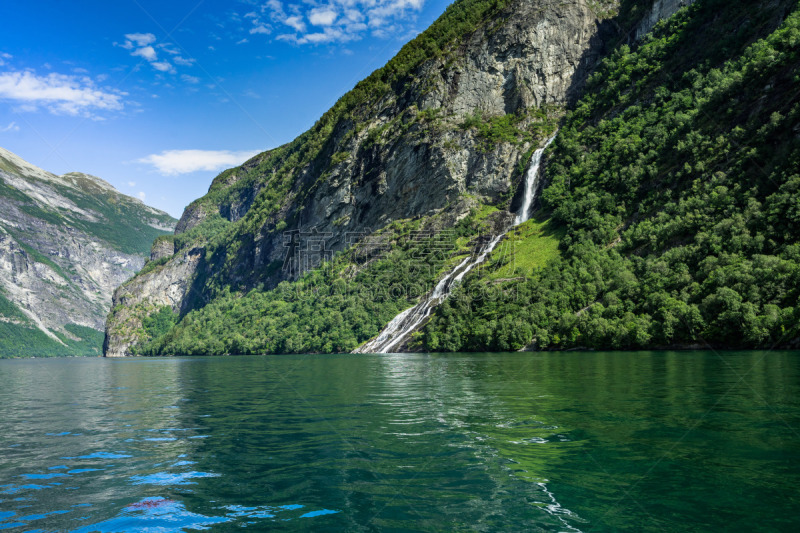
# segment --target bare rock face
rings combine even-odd
[[[114,306],[109,316],[104,346],[105,357],[118,357],[129,355],[131,346],[141,340],[142,318],[163,307],[168,306],[177,312],[181,310],[182,304],[189,295],[192,280],[202,256],[202,250],[192,249],[177,255],[166,265],[138,276],[118,289],[114,294]]]
[[[150,261],[158,261],[162,259],[171,257],[175,252],[175,247],[174,242],[170,240],[158,239],[152,244],[150,255]]]
[[[489,29],[491,33],[477,32],[465,43],[466,50],[461,60],[450,67],[432,62],[423,69],[422,77],[436,82],[437,87],[424,98],[423,107],[442,107],[457,115],[464,115],[479,109],[493,115],[513,113],[521,108],[540,107],[546,104],[564,104],[576,97],[580,88],[578,81],[584,78],[603,52],[597,34],[599,21],[585,0],[562,1],[545,1],[515,2],[509,9],[508,18]]]
[[[77,339],[67,326],[71,325],[103,331],[114,289],[135,274],[144,265],[146,256],[141,249],[150,239],[169,230],[175,221],[166,214],[146,206],[138,200],[121,195],[109,184],[95,177],[79,173],[56,176],[34,166],[0,147],[0,295],[8,304],[0,314],[0,321],[17,326],[23,339],[28,331],[39,330],[57,346],[64,346]],[[134,213],[135,220],[119,220],[116,208],[122,203]],[[120,242],[121,235],[129,237],[138,232],[142,235],[127,242]],[[10,348],[0,338],[0,358]],[[31,346],[31,355],[37,355],[35,346]]]
[[[206,213],[201,205],[193,204],[186,208],[175,228],[175,233],[184,233],[201,223],[206,216]]]

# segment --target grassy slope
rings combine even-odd
[[[484,270],[484,276],[488,279],[495,281],[514,277],[529,276],[560,257],[559,243],[565,234],[565,227],[556,225],[551,219],[544,218],[540,219],[531,219],[507,234],[506,238],[501,242],[490,257]]]
[[[800,106],[798,102],[800,15],[796,1],[768,5],[704,0],[662,25],[647,42],[632,51],[625,45],[612,54],[594,76],[577,108],[566,118],[549,156],[548,177],[551,182],[542,199],[554,222],[566,229],[559,258],[526,281],[510,284],[493,300],[473,298],[485,281],[473,276],[459,293],[443,306],[421,336],[427,349],[446,350],[518,349],[535,338],[539,347],[567,348],[576,346],[629,348],[707,342],[713,345],[767,347],[787,342],[800,336],[800,206],[797,201],[800,190]],[[784,9],[791,13],[780,29],[772,32]]]

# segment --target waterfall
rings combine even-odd
[[[476,257],[469,256],[439,281],[433,291],[427,295],[416,305],[400,313],[382,330],[378,336],[356,349],[353,353],[391,353],[392,349],[400,347],[411,335],[431,314],[436,307],[449,296],[452,288],[455,284],[460,283],[467,273],[483,262],[510,230],[529,219],[529,212],[534,200],[537,186],[538,173],[544,151],[555,140],[555,133],[543,146],[534,152],[525,180],[525,191],[523,204],[516,216],[513,226],[494,238],[484,246]]]
[[[516,216],[515,221],[515,225],[521,224],[529,219],[529,214],[535,195],[538,183],[538,174],[543,154],[555,138],[554,134],[545,144],[544,146],[536,150],[532,156],[530,165],[526,175],[523,204]]]
[[[421,302],[397,315],[381,332],[377,337],[356,349],[353,353],[391,353],[392,349],[398,347],[402,341],[407,340],[410,336],[430,315],[435,307],[447,298],[454,283],[458,282],[474,267],[483,262],[500,241],[505,234],[501,234],[484,246],[477,257],[469,256],[439,281],[433,291],[424,297]]]

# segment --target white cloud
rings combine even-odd
[[[144,46],[146,47],[139,48],[135,50],[130,54],[133,56],[138,56],[143,58],[148,61],[152,62],[158,59],[155,49],[151,46]]]
[[[293,28],[299,32],[306,32],[306,26],[303,21],[302,17],[294,15],[283,20],[283,23]]]
[[[134,42],[138,46],[143,47],[151,44],[155,42],[156,38],[154,34],[150,33],[132,33],[130,34],[125,34],[126,43],[131,49],[134,45]]]
[[[129,181],[128,184],[128,186],[132,188],[136,186],[136,182],[132,181]]]
[[[162,43],[157,45],[158,47],[167,53],[171,55],[179,55],[180,51],[172,45],[170,44],[169,44]]]
[[[153,154],[136,161],[151,165],[162,174],[169,175],[177,175],[190,173],[198,171],[217,171],[239,165],[261,152],[259,151],[198,150],[168,150],[157,154]]]
[[[328,7],[319,7],[311,10],[308,15],[309,20],[313,25],[320,26],[328,26],[332,25],[338,16],[337,11]]]
[[[9,132],[15,132],[20,130],[19,126],[14,122],[10,122],[7,126],[3,127],[0,127],[0,133]]]
[[[180,56],[177,56],[173,58],[174,63],[178,65],[185,66],[190,66],[194,64],[195,63],[195,59],[187,59]]]
[[[237,45],[245,44],[249,42],[250,41],[246,38],[244,38],[236,42]]]
[[[364,20],[365,16],[361,12],[356,9],[348,9],[345,11],[345,15],[348,20],[354,22],[359,22]]]
[[[145,201],[146,196],[145,192],[140,191],[138,194],[139,199],[143,202]]]
[[[324,2],[313,0],[305,0],[301,3],[285,3],[279,0],[268,0],[259,7],[258,12],[254,11],[245,15],[252,23],[251,34],[283,30],[278,39],[301,44],[342,43],[359,39],[370,30],[373,36],[384,38],[407,33],[409,23],[413,23],[418,12],[424,7],[426,0],[328,0]],[[309,24],[317,29],[309,30]]]
[[[261,23],[259,23],[250,29],[249,33],[252,34],[269,34],[271,33],[271,29],[266,25]]]
[[[160,62],[154,62],[150,65],[155,69],[162,72],[174,72],[175,70],[169,62],[164,61]]]
[[[83,76],[75,76],[51,73],[46,76],[39,76],[33,71],[0,73],[0,99],[16,102],[22,111],[35,111],[42,105],[55,114],[79,115],[100,118],[95,115],[96,110],[108,111],[119,110],[123,108],[122,98],[126,93],[98,88],[90,78]]]
[[[193,84],[195,84],[199,83],[200,79],[198,77],[192,76],[186,74],[182,74],[184,75],[181,75],[181,79],[185,82]]]
[[[356,39],[356,36],[348,34],[338,28],[328,27],[321,32],[308,33],[299,37],[295,35],[282,35],[277,38],[290,41],[300,44],[308,44],[306,43],[318,44],[334,42],[344,42]]]
[[[140,57],[146,61],[156,70],[160,72],[168,72],[172,73],[176,72],[175,65],[182,66],[190,66],[194,64],[195,60],[191,58],[185,58],[180,55],[180,51],[173,43],[156,43],[156,37],[151,33],[131,33],[125,35],[125,40],[122,44],[116,43],[113,44],[127,50],[131,50],[130,55],[136,57]],[[168,58],[158,58],[161,52]]]
[[[157,70],[162,71],[169,71],[172,69],[171,64],[165,61],[158,62],[158,55],[153,45],[157,39],[153,33],[131,33],[125,35],[125,40],[122,44],[114,43],[115,46],[119,46],[127,50],[131,50],[130,55],[136,57],[140,57],[151,64]],[[164,45],[156,45],[161,49]]]

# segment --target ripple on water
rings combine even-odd
[[[328,509],[320,509],[302,512],[307,507],[299,504],[272,506],[265,505],[257,506],[228,505],[218,509],[219,516],[210,516],[189,511],[182,502],[162,497],[148,497],[125,507],[113,518],[77,529],[73,533],[105,532],[131,532],[151,530],[166,533],[183,532],[189,529],[203,529],[220,523],[231,523],[252,524],[255,519],[285,521],[302,518],[312,518],[339,513],[340,511]]]
[[[50,474],[24,474],[19,476],[28,479],[32,479],[43,480],[64,477],[70,477],[64,473],[52,473]]]
[[[91,454],[75,457],[62,457],[62,459],[113,459],[130,458],[133,456],[120,452],[115,453],[109,452],[96,452]]]
[[[188,511],[182,503],[170,499],[158,497],[149,497],[126,507],[120,511],[116,517],[77,529],[75,533],[101,532],[156,531],[167,533],[176,532],[182,532],[188,529],[203,529],[208,526],[228,521],[225,517],[210,517]]]
[[[161,472],[148,475],[137,475],[130,478],[133,483],[138,485],[143,484],[150,484],[166,486],[173,485],[186,485],[196,483],[191,479],[200,478],[219,477],[219,474],[203,472],[191,471],[193,472],[177,473]]]
[[[34,514],[23,516],[17,516],[17,513],[13,511],[5,512],[0,512],[0,530],[29,526],[31,522],[43,519],[51,516],[65,514],[70,512],[70,510],[57,510],[39,514]],[[44,530],[36,529],[30,530],[29,528],[28,533],[33,533]],[[14,521],[9,522],[9,518]]]
[[[4,485],[0,486],[0,494],[15,494],[22,491],[27,490],[41,490],[50,487],[51,485],[26,484],[24,485]]]

